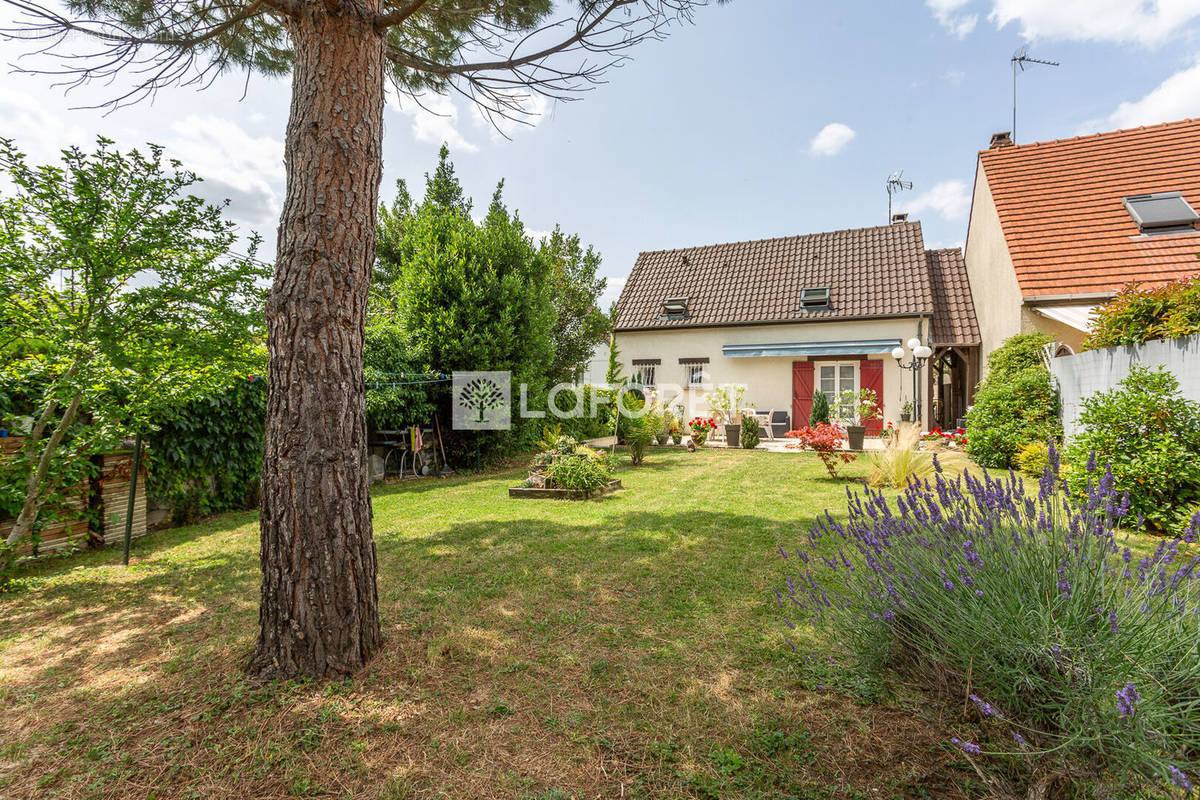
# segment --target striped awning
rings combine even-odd
[[[901,343],[899,339],[878,340],[821,342],[724,345],[722,349],[724,357],[735,358],[809,356],[828,355],[855,355],[888,354]]]

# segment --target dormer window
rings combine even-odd
[[[689,298],[683,297],[679,298],[669,298],[664,301],[662,306],[663,316],[669,319],[681,319],[687,317],[688,311]]]
[[[1195,231],[1195,223],[1200,217],[1197,213],[1178,191],[1173,191],[1125,197],[1123,201],[1125,208],[1138,225],[1142,235],[1153,235]]]
[[[802,310],[809,311],[827,310],[830,306],[830,287],[809,287],[802,289],[800,303]]]

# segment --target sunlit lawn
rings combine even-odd
[[[316,685],[250,686],[240,671],[254,642],[258,596],[258,533],[254,514],[229,514],[197,526],[158,533],[136,544],[133,565],[122,569],[116,550],[82,554],[34,567],[17,593],[0,596],[0,797],[56,797],[679,798],[963,797],[972,794],[970,769],[945,745],[948,724],[919,703],[887,701],[832,666],[808,667],[783,643],[770,588],[783,575],[775,544],[792,542],[826,508],[843,515],[846,483],[830,481],[810,455],[654,449],[644,467],[620,469],[626,488],[612,497],[580,503],[507,498],[520,472],[405,483],[378,489],[374,499],[380,602],[387,643],[365,672],[352,680]]]

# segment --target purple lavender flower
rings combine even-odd
[[[1119,629],[1117,616],[1114,610],[1110,610],[1108,613],[1108,618],[1111,632],[1116,633]]]
[[[969,698],[976,706],[982,715],[986,717],[994,717],[1003,719],[1003,716],[999,714],[991,704],[974,694],[970,694]]]
[[[1171,781],[1175,786],[1185,791],[1189,791],[1194,787],[1186,774],[1173,765],[1169,765],[1168,771]]]
[[[1020,733],[1014,732],[1012,733],[1015,742],[1024,750],[1028,748],[1027,742],[1023,736]]]
[[[1135,684],[1131,682],[1127,682],[1117,693],[1117,705],[1120,716],[1128,716],[1132,717],[1135,713],[1135,708],[1136,702],[1140,700],[1140,695],[1137,690]]]
[[[978,746],[972,743],[961,740],[957,738],[951,738],[950,742],[965,752],[972,754],[978,754],[982,751]]]

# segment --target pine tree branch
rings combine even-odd
[[[428,0],[412,0],[401,7],[386,14],[377,15],[374,22],[376,30],[383,31],[390,27],[399,25],[409,18],[427,4]]]

